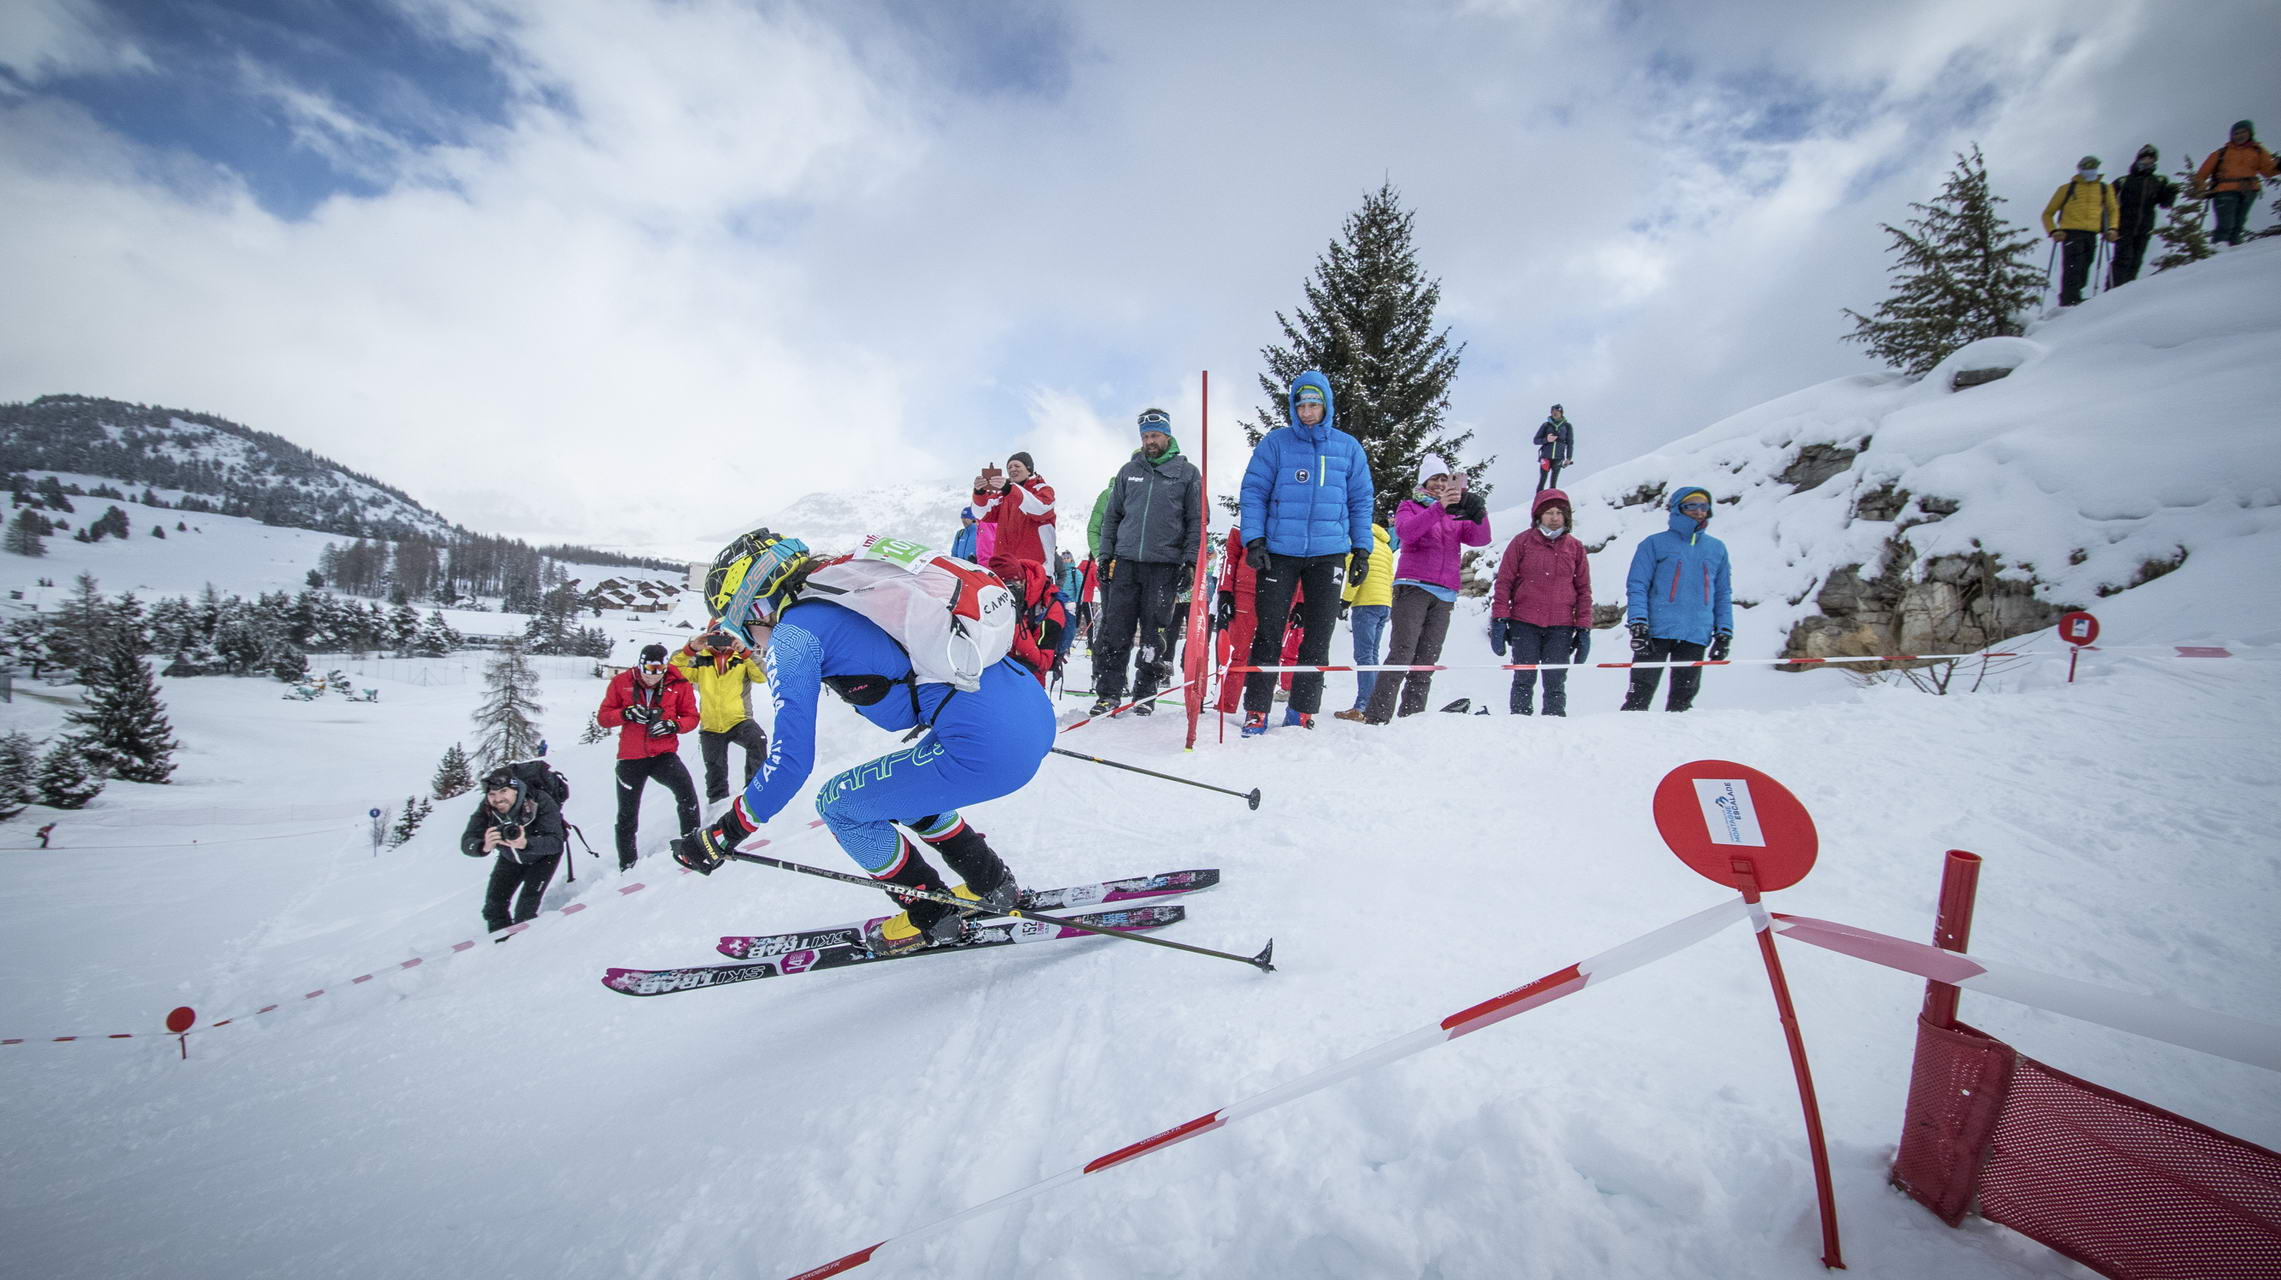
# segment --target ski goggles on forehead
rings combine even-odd
[[[1171,420],[1167,412],[1153,410],[1141,415],[1138,420],[1140,426],[1145,429],[1150,428],[1164,429],[1169,427]]]

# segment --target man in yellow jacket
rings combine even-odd
[[[1390,536],[1384,524],[1372,524],[1373,549],[1364,577],[1350,580],[1342,592],[1342,612],[1348,617],[1353,646],[1353,660],[1357,667],[1379,663],[1392,606],[1392,587],[1395,565]],[[1335,718],[1361,722],[1380,672],[1357,672],[1358,691],[1354,706],[1334,713]]]
[[[2100,238],[2113,242],[2119,237],[2119,209],[2112,188],[2103,181],[2097,156],[2083,156],[2075,175],[2057,189],[2043,212],[2042,223],[2049,237],[2062,243],[2063,262],[2060,306],[2079,305]]]
[[[767,735],[752,718],[752,686],[765,682],[765,673],[750,652],[725,633],[710,633],[694,638],[673,655],[671,662],[693,685],[699,702],[699,740],[708,801],[721,801],[730,795],[727,773],[729,746],[733,743],[745,748],[744,783],[749,783],[768,754]]]

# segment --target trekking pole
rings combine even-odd
[[[2054,288],[2054,274],[2057,264],[2060,245],[2060,240],[2053,239],[2051,251],[2047,259],[2047,273],[2046,294],[2050,294]]]
[[[1142,768],[1063,748],[1050,748],[1052,753],[1153,777],[1245,799],[1250,809],[1256,811],[1260,806],[1262,794],[1258,787],[1247,793]]]
[[[980,916],[1002,916],[1045,923],[1130,942],[1140,943],[1248,964],[1265,972],[1272,972],[1273,939],[1256,956],[1245,956],[1091,924],[1084,921],[1019,909],[1003,911],[976,910],[976,903],[945,892],[911,889],[897,884],[890,890],[896,898],[932,901],[958,907]],[[874,879],[769,856],[732,850],[726,856],[732,859],[876,889],[890,887]]]

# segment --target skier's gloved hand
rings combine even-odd
[[[1635,620],[1627,624],[1630,635],[1630,645],[1635,655],[1644,655],[1649,649],[1651,642],[1648,625],[1645,621]]]
[[[1263,537],[1245,542],[1246,558],[1255,573],[1264,575],[1272,571],[1273,559],[1266,547],[1266,541]]]
[[[1351,552],[1348,582],[1359,582],[1367,578],[1371,557],[1371,550],[1367,548],[1356,548]]]
[[[1217,594],[1215,613],[1215,622],[1217,627],[1224,630],[1231,625],[1235,614],[1236,606],[1234,593],[1229,590],[1223,590]]]
[[[1099,576],[1103,582],[1114,580],[1117,561],[1114,556],[1105,557],[1100,561]]]
[[[672,736],[680,731],[678,724],[673,720],[656,718],[653,711],[653,717],[647,726],[647,736],[654,738],[659,738]]]
[[[1493,615],[1489,620],[1488,632],[1490,645],[1494,654],[1502,657],[1507,651],[1507,619]]]
[[[1337,617],[1341,621],[1348,621],[1352,605],[1350,601],[1342,600],[1339,607]]]
[[[656,708],[644,705],[632,705],[622,709],[622,718],[626,723],[639,725],[652,723],[658,719],[658,712]]]
[[[1715,633],[1708,649],[1707,656],[1710,661],[1725,661],[1730,651],[1732,637],[1730,632],[1721,631]]]
[[[692,871],[707,875],[727,860],[728,854],[758,829],[747,821],[740,800],[732,803],[712,825],[676,838],[668,844],[675,860]]]

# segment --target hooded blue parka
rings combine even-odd
[[[1254,449],[1241,486],[1239,528],[1264,534],[1268,551],[1277,556],[1321,556],[1371,548],[1374,487],[1367,460],[1357,439],[1335,427],[1335,402],[1326,376],[1310,369],[1295,377],[1289,390],[1289,424],[1268,433]],[[1299,388],[1312,385],[1321,389],[1326,410],[1322,422],[1312,428],[1301,424],[1296,410]]]
[[[1681,502],[1697,494],[1708,503],[1711,495],[1700,486],[1680,486],[1668,500],[1669,528],[1644,539],[1635,550],[1627,580],[1627,622],[1647,621],[1651,637],[1708,645],[1714,634],[1733,632],[1730,563],[1724,543],[1702,531],[1708,524],[1680,512]]]

